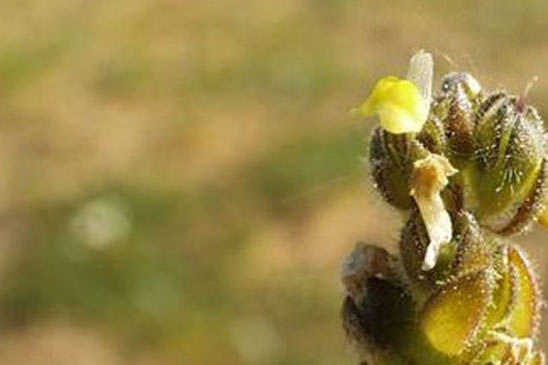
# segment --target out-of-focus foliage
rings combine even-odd
[[[546,111],[548,5],[538,0],[509,3],[467,0],[448,4],[431,1],[282,0],[278,1],[207,0],[203,1],[142,0],[129,1],[39,0],[0,1],[0,208],[0,363],[7,364],[80,364],[353,364],[353,356],[340,330],[338,265],[345,252],[359,239],[394,247],[398,220],[365,185],[362,160],[370,127],[346,113],[363,98],[377,76],[405,68],[405,61],[416,48],[435,50],[437,58],[452,57],[454,64],[442,64],[440,72],[455,68],[470,69],[483,80],[496,80],[518,91],[536,73],[541,79],[530,94],[531,103]]]

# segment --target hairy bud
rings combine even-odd
[[[495,232],[505,235],[521,231],[536,218],[539,213],[543,199],[546,194],[546,160],[545,139],[542,121],[533,107],[523,105],[519,98],[502,92],[497,92],[485,99],[481,104],[478,113],[475,143],[476,163],[470,169],[470,187],[473,192],[469,200],[482,224]]]

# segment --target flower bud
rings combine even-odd
[[[545,139],[542,121],[535,109],[529,106],[523,106],[518,98],[499,91],[487,97],[479,107],[475,136],[476,164],[467,173],[469,193],[468,203],[475,212],[482,225],[497,233],[505,235],[523,231],[539,214],[546,191],[546,177],[547,171],[546,160]]]
[[[439,283],[444,281],[450,276],[454,258],[455,258],[455,246],[450,244],[442,246],[437,259],[436,266],[430,270],[423,270],[424,261],[430,241],[427,230],[422,217],[418,209],[413,209],[409,218],[405,226],[402,231],[399,243],[399,247],[403,265],[411,288],[416,298],[420,302],[422,298],[427,297],[432,291],[436,289]]]
[[[385,250],[375,246],[358,243],[352,252],[345,260],[342,267],[342,280],[347,292],[342,309],[343,327],[347,337],[357,350],[362,362],[374,364],[393,364],[402,361],[394,350],[398,345],[408,337],[404,334],[413,328],[414,306],[410,297],[396,278],[394,268],[396,260]],[[392,351],[387,350],[392,347]]]
[[[460,211],[455,216],[454,230],[453,234],[454,238],[453,244],[457,247],[455,257],[452,264],[450,277],[460,277],[472,274],[490,268],[495,264],[497,256],[496,253],[498,243],[491,237],[485,235],[473,215],[465,211]]]
[[[387,279],[395,276],[394,270],[395,260],[385,249],[372,245],[367,245],[361,242],[356,244],[354,249],[348,257],[344,260],[341,271],[341,275],[342,281],[348,293],[355,301],[360,302],[367,294],[367,288],[366,284],[368,279],[374,277]]]
[[[444,129],[448,142],[447,150],[451,152],[459,155],[472,153],[473,147],[473,135],[475,124],[475,118],[474,113],[480,98],[481,86],[477,80],[467,73],[459,72],[461,73],[453,72],[445,76],[442,82],[441,91],[435,100],[432,106],[432,112],[444,125]]]
[[[409,209],[413,203],[410,192],[409,180],[414,167],[414,161],[426,157],[428,152],[417,139],[407,134],[396,135],[388,132],[378,126],[373,132],[370,145],[370,163],[375,184],[380,193],[387,202],[398,208],[405,209]]]

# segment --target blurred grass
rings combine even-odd
[[[250,167],[244,183],[248,186],[248,192],[256,190],[255,201],[263,202],[265,212],[272,208],[274,214],[282,218],[292,212],[297,212],[306,205],[307,200],[315,200],[313,195],[319,189],[325,188],[329,189],[329,185],[340,180],[349,180],[359,178],[359,157],[365,150],[364,138],[355,129],[348,131],[338,131],[327,138],[323,136],[319,138],[304,137],[297,142],[282,146],[272,153],[261,159]],[[313,199],[305,199],[311,195]]]
[[[379,75],[404,73],[408,57],[415,48],[428,48],[437,55],[438,73],[457,68],[472,70],[489,87],[504,85],[519,93],[533,74],[541,77],[530,99],[545,113],[548,15],[548,6],[541,0],[437,3],[433,1],[286,0],[249,2],[226,0],[200,2],[160,0],[112,1],[27,0],[18,2],[0,1],[0,242],[0,335],[7,345],[0,350],[1,364],[64,364],[67,348],[77,352],[71,357],[98,363],[97,347],[72,349],[69,339],[58,348],[46,342],[54,328],[87,337],[112,356],[112,364],[352,364],[354,359],[340,331],[338,264],[356,240],[378,241],[391,247],[397,238],[397,219],[375,196],[362,168],[370,122],[352,118],[346,113],[365,96],[371,84]],[[543,234],[537,233],[528,241],[539,261],[547,255],[540,244]]]

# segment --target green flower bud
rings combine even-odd
[[[448,140],[448,148],[455,153],[461,155],[465,153],[471,153],[473,148],[473,136],[475,125],[475,111],[480,98],[481,86],[477,80],[467,73],[458,73],[454,72],[445,76],[442,82],[441,91],[439,95],[435,100],[432,106],[432,112],[445,124],[445,130]]]
[[[417,301],[421,302],[437,288],[439,282],[443,282],[450,276],[453,263],[456,254],[455,245],[451,244],[443,245],[438,257],[436,266],[431,270],[424,270],[423,266],[426,253],[430,240],[421,215],[418,209],[413,209],[410,217],[402,231],[399,243],[399,247],[403,265],[411,288]]]
[[[546,154],[544,132],[541,119],[532,107],[522,105],[520,99],[502,92],[491,94],[479,106],[475,136],[475,163],[467,172],[468,204],[478,217],[482,225],[497,233],[506,235],[522,231],[538,216],[546,191],[546,178],[547,168],[545,158]]]
[[[385,200],[397,208],[408,209],[412,206],[413,200],[410,194],[409,180],[414,167],[414,161],[428,156],[428,152],[411,134],[392,134],[379,127],[373,131],[370,146],[370,163],[372,171],[372,175],[377,188]]]
[[[493,238],[483,232],[475,218],[471,213],[465,211],[461,211],[456,214],[454,228],[454,239],[453,244],[457,247],[455,258],[452,264],[451,272],[451,276],[456,277],[460,277],[468,275],[484,270],[488,269],[493,266],[498,258],[497,254],[498,242]]]

